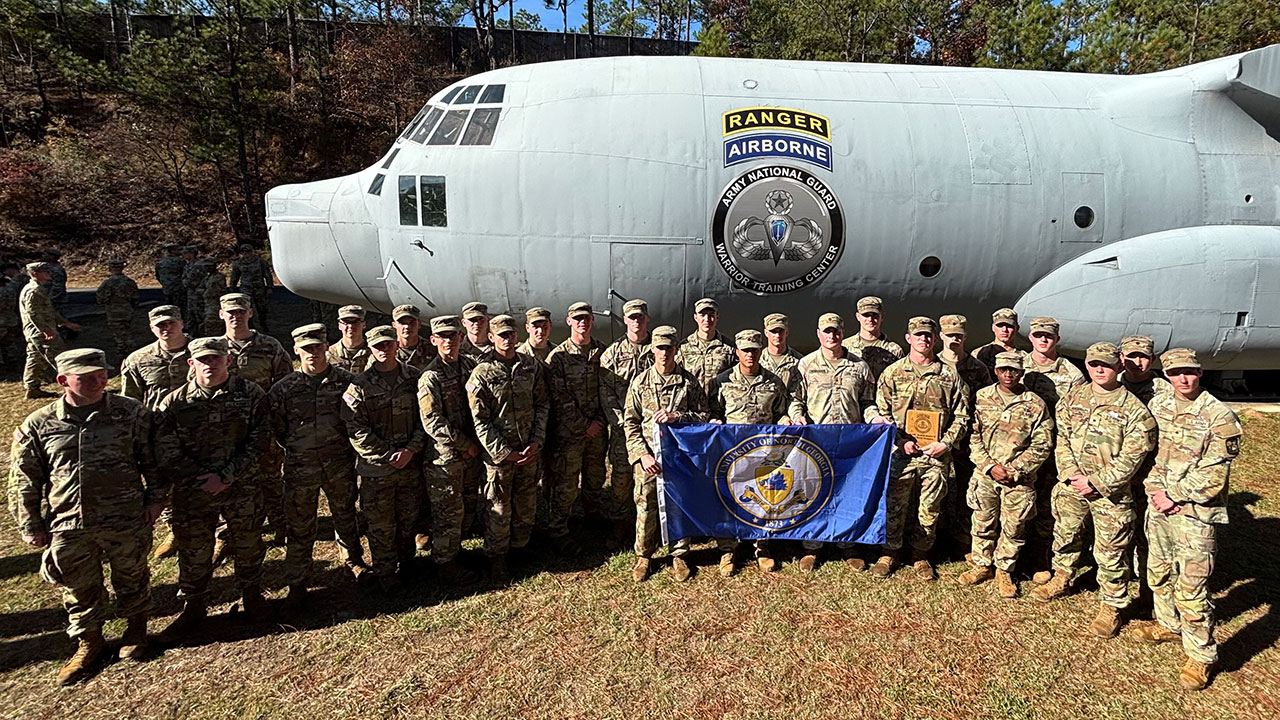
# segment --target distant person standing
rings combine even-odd
[[[51,278],[48,289],[50,301],[58,313],[65,315],[65,308],[67,301],[67,273],[65,267],[60,263],[61,252],[55,249],[47,249],[42,254],[42,261],[49,265]],[[77,334],[79,329],[70,329]]]
[[[223,332],[224,323],[221,317],[221,298],[228,293],[226,276],[214,265],[209,270],[202,283],[200,291],[203,310],[204,314],[202,320],[203,335],[210,336],[215,336]]]
[[[110,275],[98,286],[96,293],[96,302],[106,309],[106,323],[114,341],[117,358],[122,360],[129,353],[131,342],[131,330],[133,315],[137,305],[138,288],[136,282],[124,274],[125,262],[120,259],[110,259],[107,264]]]
[[[15,364],[22,355],[22,326],[19,311],[19,296],[27,278],[20,274],[20,267],[15,263],[4,263],[0,268],[0,366]]]
[[[182,247],[175,245],[168,245],[165,249],[165,255],[156,260],[154,273],[157,281],[161,285],[165,298],[166,304],[185,307],[186,301],[185,288],[182,284],[182,276],[187,263],[181,256]]]
[[[185,290],[187,303],[186,310],[186,324],[193,328],[199,328],[203,322],[205,315],[203,296],[203,290],[204,282],[210,270],[216,268],[216,264],[207,259],[199,257],[198,250],[195,246],[186,246],[183,251],[187,264],[182,275],[182,284]]]
[[[65,344],[58,331],[59,327],[66,327],[79,332],[81,326],[68,320],[54,308],[47,289],[52,277],[51,265],[43,262],[27,264],[27,271],[33,281],[24,286],[19,296],[19,309],[26,344],[26,361],[23,373],[23,382],[28,399],[48,398],[57,396],[40,389],[43,383],[52,381],[56,375],[54,358],[65,349]]]
[[[268,313],[274,281],[270,264],[260,256],[252,245],[246,243],[239,246],[240,257],[232,263],[229,284],[230,289],[252,296],[256,318],[259,322],[259,329],[269,332]]]

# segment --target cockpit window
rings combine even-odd
[[[467,104],[475,102],[483,86],[477,85],[466,87],[463,91],[452,100],[452,104]]]
[[[398,180],[399,198],[399,217],[401,225],[419,225],[418,210],[417,177],[410,175],[408,176],[399,176]]]
[[[492,141],[501,110],[500,108],[482,108],[474,111],[462,139],[461,145],[490,145]]]
[[[447,227],[446,187],[444,176],[420,176],[420,187],[422,203],[422,225],[430,227]]]
[[[444,97],[439,101],[443,104],[449,104],[451,100],[455,97],[462,88],[462,86],[456,86],[448,91]]]
[[[478,102],[482,104],[487,104],[502,103],[504,99],[505,85],[490,85],[486,87]]]
[[[389,169],[392,163],[398,154],[400,150],[399,148],[394,148],[391,152],[386,159],[382,165],[382,169]]]
[[[368,190],[368,194],[379,196],[386,176],[382,174],[377,174],[372,181]]]
[[[444,111],[437,107],[432,107],[422,121],[418,128],[410,139],[414,142],[423,143],[429,136],[436,123]]]
[[[457,144],[461,130],[466,120],[469,110],[455,110],[447,112],[427,144],[432,145],[452,145]]]
[[[408,125],[402,134],[400,138],[408,138],[428,111],[431,105],[424,105],[424,106]]]

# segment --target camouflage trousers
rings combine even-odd
[[[56,378],[56,366],[54,360],[58,354],[66,350],[66,345],[61,336],[55,333],[54,339],[46,339],[42,338],[36,339],[28,337],[26,345],[26,358],[23,373],[23,386],[28,389],[37,389],[43,384],[53,382]]]
[[[603,432],[592,438],[584,437],[559,439],[552,454],[552,465],[548,479],[548,534],[552,537],[562,537],[568,534],[568,521],[581,490],[587,514],[608,518],[613,507],[612,491],[606,488],[606,438]]]
[[[1060,484],[1055,461],[1052,454],[1041,466],[1037,472],[1034,485],[1036,496],[1036,512],[1033,523],[1034,536],[1041,545],[1047,550],[1051,548],[1053,543],[1055,519],[1053,512],[1052,501],[1054,489]]]
[[[1036,513],[1035,487],[1031,484],[1004,485],[983,474],[975,472],[966,492],[968,505],[972,509],[971,526],[971,560],[975,566],[994,567],[1007,572],[1013,572],[1021,548],[1025,545],[1030,524]]]
[[[919,456],[909,457],[900,452],[894,452],[886,502],[886,540],[882,548],[888,551],[899,551],[905,543],[908,517],[914,517],[910,533],[909,544],[914,551],[924,553],[932,548],[935,540],[938,521],[945,501],[950,471],[948,461]]]
[[[325,494],[337,541],[347,560],[359,560],[364,556],[355,514],[356,483],[353,462],[334,462],[286,467],[283,483],[284,516],[287,536],[284,566],[284,579],[287,586],[305,583],[312,565],[314,546],[317,535],[317,519],[319,496],[322,489]]]
[[[485,485],[486,513],[484,551],[488,557],[503,556],[511,549],[521,549],[527,546],[534,525],[537,497],[537,479],[539,475],[539,461],[534,461],[521,466],[511,462],[495,466],[486,464],[486,481]]]
[[[271,289],[267,288],[259,288],[251,291],[245,290],[246,293],[251,295],[254,314],[252,322],[258,326],[256,328],[264,332],[269,332],[268,327],[269,311],[270,312]]]
[[[1149,545],[1148,579],[1154,598],[1155,619],[1163,626],[1181,634],[1183,649],[1188,657],[1203,663],[1211,664],[1217,661],[1217,647],[1214,637],[1214,608],[1208,589],[1208,581],[1214,569],[1217,547],[1215,526],[1185,514],[1166,515],[1148,509],[1146,517],[1146,532]]]
[[[1091,523],[1093,534],[1093,554],[1096,565],[1100,600],[1103,604],[1122,609],[1129,605],[1127,555],[1132,541],[1135,518],[1131,499],[1125,499],[1118,503],[1104,497],[1088,500],[1080,496],[1068,483],[1057,483],[1052,490],[1052,509],[1054,517],[1053,567],[1055,571],[1067,573],[1074,578],[1079,574],[1086,536]]]
[[[1146,515],[1149,502],[1143,485],[1135,483],[1133,487],[1134,529],[1132,545],[1126,561],[1129,567],[1130,577],[1137,580],[1139,585],[1138,591],[1140,599],[1150,598],[1150,591],[1148,578],[1148,564],[1149,548],[1145,524]]]
[[[456,559],[461,549],[462,535],[474,516],[477,493],[472,491],[482,465],[478,455],[470,460],[461,460],[442,465],[431,465],[424,469],[426,490],[431,508],[431,553],[433,562],[437,565],[445,564]]]
[[[43,579],[58,586],[62,592],[63,604],[69,618],[67,633],[73,639],[87,632],[101,630],[107,617],[108,597],[104,582],[103,569],[104,560],[110,567],[112,588],[116,596],[117,614],[123,618],[145,616],[150,608],[150,574],[146,559],[150,549],[150,527],[140,524],[130,528],[81,530],[53,533],[50,546],[43,553],[40,574]]]
[[[213,562],[215,536],[220,518],[225,524],[225,538],[231,549],[238,586],[242,589],[260,585],[265,548],[261,537],[260,494],[255,478],[251,487],[239,486],[243,479],[214,497],[197,487],[175,489],[173,500],[173,532],[178,545],[179,597],[188,600],[203,598],[207,593],[214,569]]]
[[[953,539],[958,546],[969,547],[971,535],[971,508],[968,501],[967,492],[975,475],[975,468],[970,458],[969,444],[967,439],[958,444],[952,451],[952,469],[945,502],[942,521],[948,536]]]
[[[638,557],[651,558],[657,551],[661,542],[659,501],[657,484],[658,476],[644,472],[639,462],[633,465],[634,477],[640,478],[640,482],[634,484],[634,503],[636,512],[635,537],[634,549]],[[683,538],[676,541],[670,548],[670,555],[679,556],[688,552],[692,541],[688,538]]]
[[[194,291],[188,290],[187,298],[185,322],[186,325],[192,327],[199,327],[205,320],[205,312],[203,299],[199,290]],[[212,335],[216,336],[223,334],[224,330],[220,329]]]
[[[161,287],[165,298],[165,303],[178,307],[180,312],[187,306],[187,292],[185,287],[180,284]]]
[[[378,577],[387,577],[395,574],[416,552],[414,536],[421,490],[421,467],[414,461],[400,470],[389,469],[389,474],[374,476],[360,475],[359,495],[360,507],[366,522],[366,533],[369,543],[372,574]]]
[[[106,310],[106,324],[114,342],[116,351],[122,356],[127,354],[130,347],[133,312],[132,306],[127,305],[123,307],[108,306]]]
[[[607,466],[607,478],[602,492],[603,500],[611,505],[605,517],[616,522],[629,520],[633,513],[636,480],[642,473],[630,461],[621,429],[611,433],[608,443]]]

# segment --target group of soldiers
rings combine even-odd
[[[157,341],[131,353],[122,364],[122,395],[106,395],[106,354],[92,348],[62,352],[55,359],[62,398],[29,415],[14,435],[11,481],[23,539],[46,550],[42,573],[62,587],[78,652],[58,675],[65,684],[83,677],[104,646],[103,559],[111,565],[118,612],[128,620],[121,655],[142,656],[147,643],[147,562],[153,522],[169,511],[172,536],[156,553],[177,552],[182,612],[160,634],[167,643],[193,631],[207,615],[209,582],[219,555],[231,555],[245,611],[252,619],[270,614],[260,589],[267,526],[285,540],[286,612],[299,612],[306,599],[320,491],[325,493],[346,565],[357,579],[393,593],[427,550],[442,583],[471,584],[477,578],[458,561],[462,540],[471,531],[482,537],[490,584],[509,582],[508,562],[525,559],[536,528],[549,551],[565,557],[579,551],[569,520],[579,498],[587,518],[606,525],[611,548],[634,536],[636,582],[654,571],[660,549],[656,424],[678,422],[777,424],[885,423],[896,426],[884,545],[874,548],[804,542],[798,565],[812,573],[826,554],[885,579],[906,561],[920,580],[937,580],[930,557],[943,515],[969,532],[969,569],[957,579],[964,586],[993,581],[998,596],[1017,597],[1014,569],[1025,544],[1032,542],[1033,598],[1047,602],[1069,593],[1084,571],[1085,540],[1091,531],[1101,607],[1088,629],[1112,638],[1126,620],[1132,563],[1151,592],[1155,621],[1135,626],[1135,637],[1153,643],[1181,640],[1187,657],[1179,678],[1185,688],[1204,688],[1217,655],[1207,580],[1213,566],[1215,525],[1226,521],[1227,478],[1243,432],[1233,412],[1200,388],[1201,368],[1193,351],[1174,348],[1160,357],[1167,379],[1155,375],[1153,341],[1137,336],[1091,345],[1084,360],[1088,377],[1057,352],[1059,323],[1048,317],[1030,321],[1030,353],[1017,350],[1018,316],[1008,308],[993,313],[995,342],[969,353],[966,317],[910,318],[902,346],[883,335],[884,303],[873,296],[858,300],[854,335],[836,312],[817,319],[817,350],[803,356],[790,347],[790,318],[776,313],[730,339],[718,330],[719,304],[707,297],[694,304],[695,331],[683,339],[672,325],[652,328],[644,300],[624,303],[625,336],[608,346],[593,336],[595,312],[583,301],[566,312],[569,339],[551,344],[552,312],[536,306],[521,321],[475,302],[425,323],[415,305],[395,307],[391,324],[366,329],[363,307],[340,307],[336,343],[318,322],[291,332],[299,369],[279,342],[249,325],[262,299],[235,292],[219,297],[219,335],[190,339],[177,304],[151,309],[148,324]],[[716,538],[720,574],[735,575],[748,549],[762,572],[778,570],[777,542]],[[671,573],[678,582],[693,576],[686,556],[695,538],[681,538],[669,548]],[[937,437],[919,438],[906,418],[911,411],[934,413]]]

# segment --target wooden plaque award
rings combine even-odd
[[[913,437],[916,444],[921,447],[940,440],[941,430],[941,412],[909,409],[906,415],[906,432]]]

